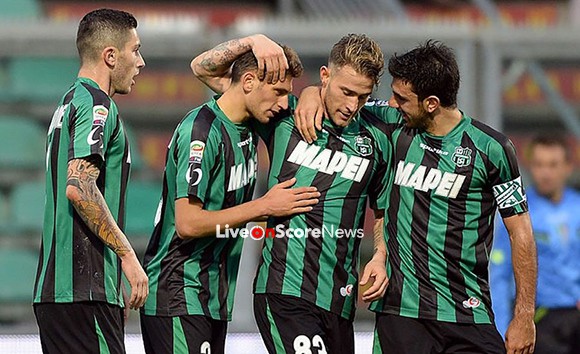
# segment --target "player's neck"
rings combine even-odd
[[[217,104],[225,115],[229,119],[236,124],[242,123],[248,120],[250,116],[248,112],[244,103],[245,101],[243,95],[239,93],[234,90],[229,89],[217,100]]]
[[[435,136],[445,136],[451,132],[460,122],[462,118],[462,113],[456,108],[446,109],[448,108],[440,108],[438,112],[433,119],[432,125],[427,129],[428,133]]]
[[[111,85],[109,69],[108,71],[101,70],[96,66],[90,66],[86,65],[81,67],[79,71],[78,76],[79,77],[87,78],[93,80],[99,87],[104,92],[111,97],[114,95],[114,92],[111,92],[112,88]]]

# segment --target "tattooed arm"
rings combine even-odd
[[[120,257],[123,270],[131,286],[131,297],[129,303],[130,307],[136,309],[142,306],[147,298],[148,290],[148,279],[139,262],[135,253],[126,237],[116,223],[96,183],[100,171],[90,159],[72,159],[68,165],[66,195],[73,205],[75,209],[88,227],[97,236]]]
[[[384,225],[384,218],[382,210],[380,211],[375,211],[375,221],[373,229],[373,238],[374,250],[372,259],[365,266],[360,282],[362,289],[367,289],[363,292],[362,297],[363,301],[368,302],[376,300],[384,295],[388,283],[388,279],[386,271],[386,257],[387,253],[385,244],[383,227]],[[370,286],[367,285],[371,277],[374,279]]]
[[[268,83],[275,83],[279,80],[284,81],[286,76],[285,72],[288,68],[287,60],[281,47],[277,44],[265,36],[257,34],[250,36],[232,40],[219,44],[215,47],[201,54],[192,60],[190,66],[195,76],[215,92],[222,93],[230,87],[230,69],[235,60],[243,54],[251,50],[254,54],[258,62],[258,76],[260,80],[264,79],[264,73]]]

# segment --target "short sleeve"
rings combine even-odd
[[[388,202],[388,197],[390,189],[389,177],[391,177],[389,161],[390,149],[383,148],[380,152],[378,167],[370,182],[368,192],[369,200],[369,204],[372,209],[376,211],[386,209]]]
[[[388,190],[389,190],[388,185],[388,170],[384,165],[380,165],[378,170],[373,177],[369,186],[368,197],[369,195],[369,204],[372,209],[376,211],[386,209]]]
[[[402,117],[396,108],[391,107],[388,105],[388,101],[375,99],[369,99],[363,108],[373,113],[383,121],[389,124],[393,124],[402,123]]]
[[[71,106],[69,109],[73,110],[69,125],[70,144],[69,147],[69,160],[88,157],[94,155],[100,157],[101,161],[105,160],[105,152],[118,123],[117,120],[116,106],[111,107],[111,100],[107,97],[100,100],[95,96],[92,103],[82,104],[77,107]]]
[[[490,172],[489,178],[491,183],[494,197],[498,206],[499,212],[503,218],[527,212],[528,209],[525,192],[521,176],[519,171],[515,148],[510,140],[506,138],[501,144],[495,144],[490,148],[489,159],[495,167]]]
[[[191,123],[180,126],[175,134],[174,139],[177,144],[176,151],[177,162],[176,189],[176,198],[182,198],[190,196],[196,197],[205,203],[212,183],[212,173],[220,162],[219,155],[221,140],[216,129],[211,127],[211,123],[201,117],[193,122],[193,128]]]

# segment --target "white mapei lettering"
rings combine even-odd
[[[347,179],[360,182],[364,176],[370,164],[370,160],[357,156],[350,156],[343,152],[339,151],[335,151],[328,149],[322,149],[318,146],[307,144],[301,140],[296,146],[286,161],[296,164],[331,175],[337,173],[341,173],[341,177]]]
[[[322,171],[326,171],[327,167],[329,164],[331,155],[331,151],[327,149],[324,149],[320,154],[316,156],[312,162],[308,165],[309,168]]]
[[[445,172],[443,175],[439,185],[438,185],[436,191],[435,189],[435,194],[442,196],[448,196],[450,191],[457,176],[456,174]]]
[[[406,163],[403,161],[399,161],[396,171],[394,184],[411,188],[425,192],[432,191],[436,195],[451,198],[456,198],[460,191],[466,178],[466,176],[448,172],[444,172],[435,168],[428,169],[426,166],[420,165],[417,168],[415,163]]]
[[[256,175],[257,171],[257,162],[251,159],[247,161],[247,165],[243,163],[241,163],[231,167],[230,173],[230,177],[228,185],[228,192],[241,188],[249,184]]]
[[[308,145],[305,141],[300,141],[295,148],[291,154],[288,158],[288,161],[294,163],[301,165],[309,166],[310,165],[320,149],[320,147],[315,145]]]
[[[325,171],[320,171],[328,174],[331,174],[342,171],[345,167],[348,161],[348,157],[345,153],[341,152],[336,152],[333,156],[330,162],[327,167]]]
[[[427,191],[436,188],[439,184],[441,180],[442,174],[442,172],[437,169],[431,169],[426,176],[422,186],[421,190],[426,192]]]
[[[412,163],[406,163],[403,161],[399,161],[395,177],[395,184],[405,186],[407,186],[407,182],[416,164]]]

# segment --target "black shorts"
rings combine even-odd
[[[536,327],[537,340],[535,346],[535,354],[565,354],[580,353],[580,311],[575,308],[563,308],[553,309],[539,308],[536,313],[543,311],[544,315],[537,320]]]
[[[188,353],[203,354],[223,354],[225,349],[225,343],[227,328],[227,321],[223,321],[215,320],[205,316],[199,315],[188,315],[171,317],[153,316],[145,315],[141,313],[141,326],[145,352],[149,354],[184,354]]]
[[[80,302],[76,303],[40,303],[34,304],[34,311],[38,325],[43,353],[57,353],[61,354],[68,353],[105,353],[116,354],[125,353],[124,338],[124,315],[121,307],[102,302]]]
[[[284,353],[289,354],[300,354],[304,353],[319,354],[354,354],[354,339],[353,322],[338,315],[322,309],[307,301],[296,297],[276,294],[255,294],[254,299],[254,312],[257,324],[263,340],[269,353],[274,354]]]
[[[402,354],[460,353],[480,354],[506,354],[506,348],[501,337],[494,324],[470,324],[456,323],[410,318],[391,314],[377,313],[376,318],[373,354],[393,353]]]

